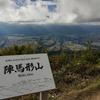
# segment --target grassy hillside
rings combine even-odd
[[[85,97],[90,97],[90,96],[98,91],[99,91],[100,87],[100,50],[96,50],[92,49],[92,46],[93,42],[91,41],[87,41],[88,46],[87,47],[86,49],[79,51],[70,52],[66,50],[62,50],[61,53],[56,53],[52,55],[50,55],[51,53],[47,51],[48,50],[42,48],[41,41],[40,39],[38,43],[34,45],[30,43],[28,43],[24,45],[20,46],[16,45],[16,44],[11,47],[10,47],[6,49],[0,50],[0,54],[1,56],[6,55],[12,55],[29,54],[33,54],[46,52],[49,54],[49,58],[52,69],[53,74],[57,88],[56,90],[50,91],[49,90],[48,96],[48,100],[85,100]],[[9,100],[38,100],[38,96],[31,95],[27,95],[29,96],[25,96],[11,99]]]

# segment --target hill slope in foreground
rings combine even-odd
[[[64,50],[61,51],[61,54],[49,55],[50,64],[52,69],[53,74],[55,81],[57,89],[52,91],[49,91],[48,96],[48,100],[86,100],[84,99],[92,100],[89,98],[95,98],[90,95],[93,95],[99,93],[100,89],[100,50],[94,49],[92,49],[92,42],[90,41],[88,41],[88,46],[83,50],[79,52],[77,51],[71,52],[73,53],[68,53],[68,51]],[[14,46],[7,48],[9,49],[4,49],[0,50],[0,54],[1,56],[6,55],[13,55],[28,54],[41,53],[41,52],[43,48],[41,48],[41,44],[38,43],[35,47],[36,48],[31,48],[31,46],[29,43],[26,45],[21,46],[15,45]],[[38,97],[37,99],[33,99],[33,95],[30,96],[31,99],[22,99],[25,100],[38,100]],[[20,98],[25,98],[24,96]],[[17,99],[14,100],[18,100],[20,97]],[[44,52],[46,52],[45,50]]]

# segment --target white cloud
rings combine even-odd
[[[22,6],[21,7],[17,9],[17,5],[11,0],[5,0],[7,1],[1,0],[0,1],[0,9],[1,7],[0,12],[0,21],[7,22],[18,22],[16,21],[21,22],[19,21],[24,22],[24,21],[26,22],[30,21],[37,22],[43,22],[47,20],[48,19],[47,16],[49,15],[49,11],[47,7],[46,6],[42,6],[41,2],[37,1],[36,3],[35,1],[35,4],[29,0],[26,0],[26,5]]]
[[[59,1],[59,5],[57,9],[57,10],[59,14],[60,17],[61,15],[61,19],[64,24],[64,22],[75,23],[83,23],[88,22],[86,23],[91,22],[100,22],[100,11],[99,13],[100,9],[100,0],[57,0]]]
[[[45,7],[42,7],[42,6],[38,4],[39,5],[34,6],[32,5],[28,5],[25,7],[21,7],[21,8],[17,10],[17,14],[19,17],[19,21],[35,21],[33,22],[38,21],[43,21],[47,19],[47,17],[45,16],[47,16],[49,12],[48,11]]]
[[[0,0],[0,21],[5,21],[12,20],[13,19],[13,15],[12,15],[14,12],[14,8],[15,4],[10,0],[7,0],[3,1],[5,0]]]
[[[41,23],[92,23],[90,22],[96,23],[100,22],[100,0],[62,0],[46,1],[38,0],[34,2],[33,2],[29,0],[25,0],[27,1],[23,3],[22,0],[17,0],[21,5],[22,6],[17,5],[14,1],[15,0],[0,0],[0,21],[7,22],[18,22]],[[57,7],[56,12],[50,12],[48,8],[48,5],[56,5]],[[44,5],[46,6],[43,6]]]

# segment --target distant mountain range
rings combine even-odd
[[[65,34],[85,34],[94,33],[99,34],[100,32],[100,25],[62,25],[50,24],[46,25],[48,24],[41,25],[29,24],[14,24],[4,23],[0,23],[0,36],[3,35],[3,36],[6,35],[20,34],[29,35],[34,35],[32,36],[36,35],[49,34],[58,34],[56,33]]]

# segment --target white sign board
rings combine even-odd
[[[55,85],[51,70],[47,54],[33,54],[31,55],[24,55],[8,56],[0,56],[0,99],[3,99],[18,96],[29,94],[33,93],[40,92],[52,89],[55,89]]]

